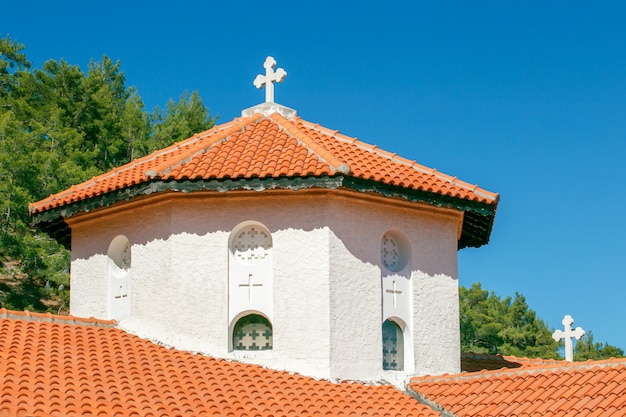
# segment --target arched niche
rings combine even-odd
[[[132,258],[130,241],[126,236],[118,235],[111,242],[107,251],[108,263],[107,261],[108,292],[107,296],[108,318],[116,320],[122,320],[130,317],[131,297],[130,289],[131,281]]]
[[[247,221],[239,224],[232,230],[228,240],[229,262],[228,266],[229,286],[229,324],[244,311],[258,311],[271,322],[273,309],[273,241],[272,234],[263,224],[253,221]]]
[[[232,350],[239,351],[248,351],[273,350],[273,330],[271,322],[264,315],[253,313],[245,314],[235,320],[231,332],[231,342]]]

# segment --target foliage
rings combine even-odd
[[[152,114],[153,127],[154,131],[152,137],[152,141],[151,145],[156,149],[160,149],[176,141],[184,139],[208,129],[213,126],[215,120],[210,117],[208,109],[204,105],[198,93],[194,91],[190,96],[188,92],[183,93],[178,103],[171,99],[169,100],[164,111],[157,107]]]
[[[524,295],[516,293],[515,298],[507,297],[503,299],[493,293],[482,289],[480,283],[475,283],[468,289],[462,286],[459,288],[460,312],[461,350],[467,352],[511,355],[519,357],[525,357],[549,359],[562,359],[559,350],[560,345],[551,337],[553,330],[549,329],[544,321],[537,317],[536,312],[528,308]],[[574,351],[574,360],[600,359],[614,357],[624,357],[624,351],[614,346],[594,342],[592,332],[588,331],[586,335],[576,344]]]
[[[511,355],[523,357],[559,358],[558,345],[551,337],[551,333],[544,321],[538,318],[534,310],[528,308],[524,295],[516,293],[515,298],[507,297],[502,299],[495,294],[482,289],[480,283],[475,283],[468,289],[462,286],[459,288],[460,308],[461,347],[463,351],[482,353]]]
[[[577,342],[574,348],[574,360],[576,361],[595,360],[624,357],[624,349],[609,345],[606,343],[594,342],[593,333],[592,331],[587,331],[585,335]]]
[[[8,36],[0,41],[0,307],[56,312],[67,309],[69,281],[69,254],[67,250],[32,228],[27,205],[152,151],[211,127],[214,122],[198,93],[184,94],[179,102],[169,101],[164,111],[157,109],[150,115],[144,108],[144,103],[134,87],[127,86],[120,62],[103,55],[100,61],[90,61],[86,74],[80,67],[63,61],[48,60],[42,67],[33,70],[23,51],[25,47]]]

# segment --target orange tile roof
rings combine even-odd
[[[0,310],[0,416],[71,416],[82,415],[105,416],[258,416],[439,416],[437,412],[391,386],[344,382],[335,383],[263,368],[259,366],[233,362],[166,348],[134,336],[114,327],[115,322],[53,315]]]
[[[553,417],[571,415],[600,416],[615,417],[626,416],[626,358],[583,362],[546,361],[523,358],[506,357],[507,362],[520,364],[520,368],[494,370],[433,377],[417,377],[412,379],[409,388],[420,398],[456,416],[489,417],[505,416],[510,417]]]
[[[163,184],[218,181],[236,181],[232,187],[241,189],[245,180],[266,180],[341,177],[367,183],[367,191],[380,191],[380,186],[393,188],[395,195],[405,193],[420,193],[422,200],[438,205],[451,206],[459,202],[487,217],[486,224],[478,228],[486,229],[488,239],[499,195],[477,187],[355,139],[296,117],[288,119],[276,112],[267,116],[257,113],[250,116],[238,118],[146,156],[30,205],[29,210],[36,220],[44,213],[94,199],[123,190],[144,186],[140,194],[164,190],[154,183]],[[341,185],[349,187],[350,180]],[[58,216],[67,215],[67,211]]]

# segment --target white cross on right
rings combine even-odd
[[[577,327],[577,328],[573,330],[571,326],[574,322],[573,318],[569,315],[563,317],[562,323],[565,327],[565,331],[557,330],[552,334],[553,339],[558,342],[562,339],[566,340],[565,341],[565,347],[566,361],[573,362],[573,349],[572,338],[581,339],[585,333],[581,327]]]
[[[266,92],[266,103],[274,103],[274,82],[282,82],[288,73],[284,69],[278,68],[275,72],[274,69],[276,63],[275,59],[269,55],[264,62],[264,67],[266,70],[266,75],[258,74],[255,79],[254,82],[255,87],[262,88],[265,84]]]

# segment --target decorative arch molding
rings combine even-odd
[[[228,321],[230,325],[236,317],[241,317],[242,312],[257,312],[266,318],[270,323],[274,320],[272,316],[273,304],[273,238],[268,228],[256,221],[245,221],[233,228],[228,241],[229,312]]]
[[[126,319],[130,317],[131,309],[131,282],[132,250],[130,241],[125,235],[118,235],[110,243],[107,253],[107,284],[108,288],[107,295],[107,314],[109,319],[120,320]]]

